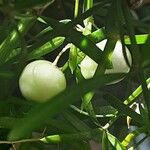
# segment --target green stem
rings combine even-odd
[[[122,144],[126,147],[139,135],[145,131],[145,128],[143,127],[139,128],[138,129],[133,131],[128,134],[122,142]]]
[[[130,105],[135,102],[135,101],[140,95],[143,91],[141,84],[128,98],[123,102],[125,103],[123,104]],[[150,79],[149,77],[146,81],[148,88],[150,84]]]
[[[84,0],[84,11],[86,11],[91,8],[93,7],[93,0]]]
[[[21,143],[34,142],[39,142],[41,140],[38,138],[34,138],[36,139],[26,139],[14,141],[0,141],[0,144],[14,144]]]
[[[75,0],[75,6],[74,13],[74,17],[75,19],[78,15],[79,11],[79,0]]]

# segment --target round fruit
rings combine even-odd
[[[128,73],[130,69],[126,62],[122,49],[122,45],[120,41],[117,41],[117,42],[114,49],[112,56],[112,61],[111,59],[113,67],[112,69],[106,69],[105,74],[118,73]],[[85,79],[89,79],[93,77],[96,71],[98,65],[95,61],[90,58],[91,57],[86,56],[82,61],[80,65],[81,71],[82,74]],[[104,50],[107,40],[106,39],[96,44],[101,50]],[[130,52],[126,47],[126,52],[128,60],[131,66],[132,63],[132,60]],[[119,80],[114,83],[121,81]]]
[[[20,77],[19,82],[19,86],[22,93],[25,98],[38,102],[45,102],[56,95],[62,91],[66,88],[66,80],[64,75],[61,70],[50,62],[45,60],[36,60],[36,61],[29,63],[24,69]]]

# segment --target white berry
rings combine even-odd
[[[54,65],[50,62],[45,60],[36,60],[36,61],[29,63],[24,69],[20,77],[19,82],[19,86],[23,96],[27,99],[32,100],[38,102],[45,102],[59,93],[63,91],[66,87],[66,81],[65,77],[63,73],[58,67]]]
[[[119,41],[118,40],[116,44],[113,52],[111,61],[112,61],[113,68],[111,69],[106,69],[105,74],[118,73],[128,73],[130,69],[130,68],[127,64],[123,53],[122,46],[121,42]],[[81,71],[82,74],[85,79],[89,79],[93,77],[95,73],[98,66],[98,64],[88,56],[86,56],[82,61],[80,65]],[[107,40],[106,39],[96,44],[101,50],[104,50]],[[131,66],[132,63],[132,60],[130,52],[127,48],[126,46],[126,52],[128,60]],[[114,83],[121,81],[119,80]]]

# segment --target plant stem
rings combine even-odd
[[[145,132],[145,127],[140,127],[142,128],[139,128],[129,133],[122,142],[122,144],[126,147],[139,135],[143,132]]]
[[[0,144],[14,144],[21,143],[32,142],[36,142],[40,141],[40,138],[34,138],[36,139],[32,138],[34,139],[26,139],[14,141],[0,141]]]
[[[87,116],[88,116],[90,115],[86,112],[80,109],[73,105],[70,105],[71,108],[81,114]],[[105,115],[96,115],[97,118],[110,117],[114,117],[114,114],[109,114]]]
[[[69,43],[69,44],[66,45],[62,50],[61,52],[60,50],[60,52],[55,59],[53,63],[53,65],[57,65],[58,61],[64,52],[72,46],[73,45]]]
[[[79,0],[75,0],[75,6],[74,13],[74,17],[75,19],[78,15],[79,11]]]

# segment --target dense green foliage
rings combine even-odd
[[[57,150],[92,150],[91,142],[95,141],[104,150],[123,150],[127,149],[132,150],[136,149],[142,142],[150,136],[150,43],[150,20],[149,16],[150,10],[150,5],[144,5],[134,10],[129,6],[127,1],[123,0],[76,0],[72,1],[68,0],[0,0],[0,17],[1,21],[0,26],[0,120],[0,150],[5,150],[10,148],[22,150]],[[19,78],[25,66],[32,61],[41,59],[50,61],[55,63],[63,72],[67,81],[66,89],[56,96],[44,103],[38,103],[29,101],[23,97],[19,88]],[[123,72],[112,74],[105,74],[105,70],[114,68],[110,57],[118,40],[122,42],[122,49],[126,64],[130,69],[129,73]],[[80,64],[86,55],[95,61],[98,65],[95,75],[90,79],[85,80],[81,73]],[[95,45],[105,39],[108,39],[103,52]],[[128,59],[126,51],[126,46],[129,50],[132,57],[132,64]],[[136,138],[144,132],[145,137],[136,143]],[[124,79],[118,83],[113,82],[119,79]],[[130,128],[134,126],[133,130]],[[112,85],[108,84],[116,83]],[[47,88],[47,92],[50,92]]]

